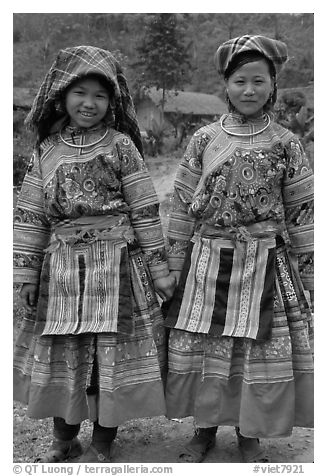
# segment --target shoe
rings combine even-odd
[[[239,449],[244,463],[265,463],[269,462],[269,458],[266,456],[265,451],[261,448],[259,438],[251,438],[245,437],[241,435],[239,427],[235,427],[238,443]]]
[[[78,463],[109,463],[111,460],[111,446],[110,444],[109,449],[107,455],[106,455],[101,452],[100,452],[91,444],[81,457],[79,458]]]
[[[63,440],[55,439],[47,452],[42,456],[35,459],[35,463],[59,463],[64,461],[69,458],[74,458],[79,456],[83,453],[83,449],[81,444],[77,437],[76,437],[71,440]]]
[[[216,442],[216,435],[217,427],[210,428],[198,428],[190,442],[184,447],[183,452],[179,456],[179,461],[185,463],[198,463],[202,462],[205,458],[209,450],[215,446]]]

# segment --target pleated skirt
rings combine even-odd
[[[119,305],[119,309],[124,308],[124,322],[129,321],[129,325],[120,326],[125,332],[89,332],[72,334],[46,335],[42,333],[45,327],[42,318],[46,315],[47,293],[43,290],[41,302],[45,310],[37,313],[41,320],[34,315],[26,315],[21,324],[15,344],[13,388],[14,399],[27,405],[27,415],[32,418],[39,419],[56,416],[64,418],[68,424],[76,424],[88,419],[92,421],[98,420],[100,425],[108,427],[117,426],[130,419],[163,415],[166,413],[164,393],[164,381],[166,374],[167,355],[166,332],[163,326],[163,317],[151,283],[150,275],[140,250],[134,249],[129,255],[129,273],[123,273],[124,279],[129,281],[132,302],[130,316],[126,316],[126,306]],[[122,288],[126,293],[126,282]],[[48,269],[43,274],[47,275]]]
[[[240,337],[220,336],[187,331],[174,328],[170,330],[168,350],[168,372],[166,390],[167,414],[169,418],[179,418],[193,416],[197,427],[208,427],[222,425],[239,426],[243,436],[265,438],[289,436],[294,426],[305,427],[313,427],[314,416],[313,371],[313,319],[303,291],[298,273],[293,267],[285,250],[279,249],[276,256],[276,272],[274,301],[271,334],[267,340],[263,341]]]

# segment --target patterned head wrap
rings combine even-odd
[[[218,73],[225,76],[226,73],[233,60],[241,53],[253,51],[261,54],[270,61],[274,66],[277,75],[279,73],[283,65],[288,60],[287,45],[281,41],[258,35],[255,36],[245,35],[227,41],[220,46],[215,54],[214,60]]]
[[[118,62],[110,52],[93,46],[78,46],[60,50],[50,69],[45,77],[37,94],[25,122],[27,126],[36,132],[38,142],[42,141],[56,122],[63,118],[65,113],[62,107],[62,99],[64,90],[76,80],[91,74],[100,75],[107,83],[114,96],[114,103],[104,120],[112,125],[116,130],[129,135],[142,155],[143,151],[141,137],[133,101],[129,91],[126,79]]]

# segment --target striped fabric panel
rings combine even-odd
[[[28,210],[32,212],[39,213],[40,215],[44,215],[43,206],[44,202],[43,195],[43,185],[40,171],[37,163],[36,162],[32,172],[26,174],[19,196],[18,201],[18,206],[24,208],[24,204]]]
[[[259,241],[257,250],[255,270],[252,279],[253,285],[250,300],[249,316],[251,316],[247,324],[246,337],[253,338],[260,338],[269,335],[273,316],[273,300],[275,288],[274,274],[276,254],[274,243],[267,244]]]
[[[132,211],[134,211],[153,204],[158,203],[158,198],[156,192],[149,174],[146,171],[142,170],[122,178],[122,182],[124,191],[125,200],[130,206]]]
[[[313,174],[310,170],[309,172],[297,176],[293,179],[287,182],[284,187],[283,192],[284,199],[286,207],[291,207],[306,201],[312,200],[313,196],[314,186]]]
[[[232,336],[237,326],[241,304],[242,277],[244,272],[243,259],[244,252],[246,251],[246,243],[237,243],[238,250],[236,248],[232,258],[232,266],[230,278],[230,282],[227,299],[226,318],[223,331],[222,330],[223,335],[227,335]],[[236,335],[240,336],[241,334]]]
[[[192,158],[189,162],[184,161],[180,165],[177,171],[174,183],[175,189],[181,189],[185,193],[189,194],[189,196],[192,196],[196,187],[201,176],[201,169],[192,166]]]
[[[75,250],[67,245],[62,246],[59,251],[52,253],[50,267],[56,271],[50,274],[49,293],[49,299],[45,327],[42,335],[61,334],[76,334],[88,332],[117,332],[119,301],[121,251],[127,244],[122,241],[106,241],[104,242],[96,242],[91,246]]]
[[[212,247],[212,240],[204,239],[195,241],[192,253],[190,269],[185,286],[188,291],[182,301],[178,319],[176,324],[176,328],[181,328],[190,332],[208,332],[211,324],[211,320],[215,299],[215,278],[213,274],[214,269],[219,269],[219,249]]]
[[[22,224],[15,224],[14,237],[15,251],[16,253],[37,254],[43,254],[43,246],[48,242],[49,238],[49,231],[44,226],[40,226],[36,224],[32,223],[26,223]]]
[[[298,254],[305,253],[313,251],[314,245],[314,226],[313,222],[314,218],[313,205],[314,194],[313,185],[313,175],[311,171],[297,176],[286,184],[284,188],[284,201],[286,222],[288,231],[294,252]]]
[[[104,243],[98,243],[90,249],[90,253],[86,255],[85,269],[87,273],[85,277],[85,288],[83,298],[82,312],[79,323],[78,332],[117,332],[120,279],[120,267],[121,249],[126,246],[124,242],[116,243],[110,240],[108,244]],[[92,315],[92,320],[89,319]]]
[[[314,238],[313,237],[313,225],[304,225],[297,227],[288,227],[288,231],[294,252],[298,254],[302,253],[306,253],[312,251]]]
[[[27,283],[38,284],[39,280],[40,273],[39,268],[38,268],[34,270],[30,268],[29,269],[25,268],[17,267],[13,267],[14,272],[13,281],[15,283],[21,284],[22,283]],[[17,256],[17,260],[18,259],[22,258],[18,255]],[[41,259],[40,261],[40,267],[41,265]]]
[[[164,245],[161,223],[159,216],[156,220],[154,219],[145,220],[135,222],[131,221],[133,225],[133,229],[138,238],[138,240],[142,245],[142,249],[145,251],[150,250],[154,250],[158,249]]]
[[[170,217],[169,226],[169,238],[171,239],[183,241],[186,240],[189,242],[191,236],[194,229],[195,222],[194,218],[190,216],[186,216],[183,214],[177,211]]]
[[[162,325],[162,317],[158,306],[152,316],[143,314],[134,318],[135,324],[135,333],[132,337],[121,334],[108,333],[98,334],[96,340],[93,334],[43,336],[36,339],[34,332],[35,321],[24,319],[22,323],[21,331],[17,338],[14,359],[14,368],[19,374],[31,376],[32,384],[39,386],[38,391],[42,393],[42,389],[51,394],[54,387],[60,385],[62,389],[69,390],[70,396],[74,392],[79,393],[90,384],[90,378],[95,352],[101,369],[99,382],[101,391],[110,392],[120,388],[152,381],[154,383],[160,379],[160,371],[158,363],[158,352],[164,344],[164,331]],[[160,327],[160,337],[156,336],[159,343],[154,342],[151,318],[156,328]],[[75,405],[81,405],[81,397],[75,399]],[[38,404],[45,405],[46,399],[42,399]]]
[[[237,243],[234,255],[232,272],[231,274],[226,315],[226,320],[222,335],[234,337],[245,337],[253,339],[260,339],[269,334],[270,325],[272,321],[274,284],[273,279],[275,239],[267,239],[265,240],[255,241],[248,243]]]
[[[191,240],[195,243],[189,249],[179,286],[176,291],[166,319],[166,326],[190,332],[205,333],[235,337],[245,337],[253,339],[265,339],[269,335],[272,321],[273,309],[275,246],[275,239],[265,239],[248,243],[238,241],[236,248],[231,240],[219,239],[208,239],[197,236]]]
[[[43,193],[42,180],[38,155],[34,153],[30,166],[24,180],[18,199],[14,215],[13,252],[14,250],[14,282],[38,283],[44,253],[43,251],[49,241],[50,231],[50,227],[44,212],[44,198]]]

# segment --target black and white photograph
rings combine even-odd
[[[209,471],[220,471],[218,464],[240,463],[241,472],[311,473],[314,461],[314,178],[314,38],[316,16],[315,12],[209,12],[189,13],[159,12],[109,13],[110,4],[99,13],[12,12],[13,110],[13,204],[11,208],[13,264],[13,340],[12,349],[13,426],[12,457],[14,474],[27,474],[23,467],[36,468],[34,473],[82,474],[113,468],[123,474],[141,472],[175,473],[196,471],[195,463],[206,463]]]

